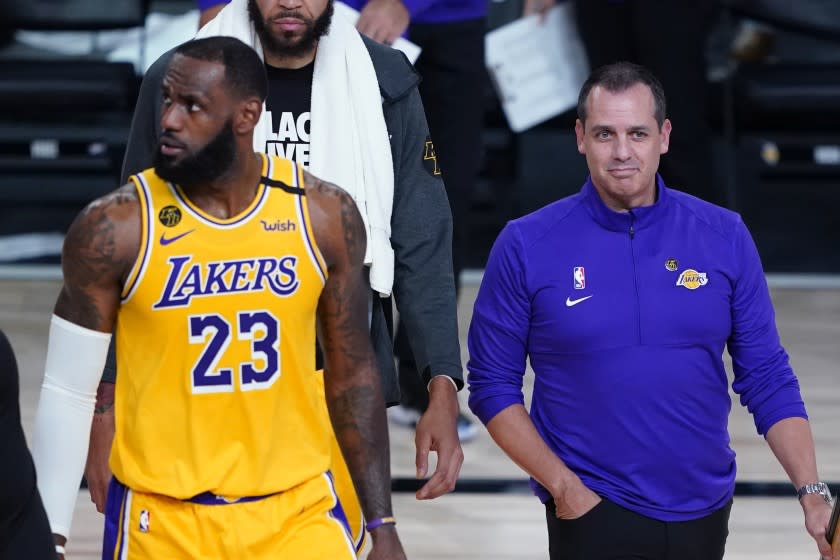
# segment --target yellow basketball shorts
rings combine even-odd
[[[300,560],[357,560],[354,543],[330,473],[324,473],[286,491],[263,497],[251,497],[232,500],[207,494],[185,501],[154,494],[135,492],[113,479],[109,488],[102,560],[185,560],[189,559],[216,560],[274,560],[281,558]]]
[[[330,422],[328,410],[326,406],[323,370],[319,370],[316,374],[319,394],[322,398],[323,407],[322,411],[324,415],[326,424],[330,431],[332,460],[330,469],[334,477],[335,487],[346,516],[357,553],[362,551],[365,543],[364,519],[359,501],[350,475]]]

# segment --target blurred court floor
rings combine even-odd
[[[411,559],[510,560],[547,558],[544,510],[535,497],[524,494],[452,494],[431,502],[418,502],[411,493],[396,493],[393,499],[399,530]],[[840,382],[837,377],[840,360],[840,289],[778,289],[773,292],[780,332],[798,375],[815,434],[821,477],[831,481],[840,481]],[[15,348],[21,372],[21,398],[24,429],[30,435],[42,376],[50,313],[61,284],[55,281],[26,281],[0,280],[0,324]],[[733,506],[726,560],[814,560],[818,551],[804,530],[801,510],[793,494],[788,498],[737,497]],[[738,455],[739,481],[784,481],[788,480],[761,437],[757,436],[751,418],[734,398],[730,424],[731,443]],[[483,428],[477,439],[464,445],[465,458],[462,477],[521,478],[521,472],[498,450]],[[102,517],[95,512],[85,490],[79,496],[68,552],[68,559],[89,560],[100,558]],[[393,476],[412,477],[414,472],[413,431],[392,425],[391,434]],[[466,361],[465,336],[477,288],[476,284],[464,286],[460,307],[462,353]],[[530,391],[531,375],[526,376],[526,393]]]

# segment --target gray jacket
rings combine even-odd
[[[421,78],[402,53],[362,36],[377,74],[387,129],[390,135],[395,177],[395,186],[391,224],[391,241],[395,254],[394,294],[400,318],[404,322],[418,369],[426,382],[434,375],[449,375],[455,380],[459,388],[463,386],[456,309],[456,299],[452,260],[452,218],[443,182],[437,169],[424,111],[417,86]],[[141,86],[133,120],[122,172],[123,184],[130,175],[151,167],[160,134],[161,82],[173,50],[160,57],[149,69]],[[383,381],[384,396],[389,405],[399,402],[399,387],[393,356],[391,310],[391,300],[374,296],[371,335]],[[116,374],[113,348],[102,380],[112,382]]]

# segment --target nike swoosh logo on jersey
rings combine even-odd
[[[568,297],[567,296],[566,303],[565,301],[567,307],[571,307],[576,305],[580,303],[593,297],[593,295],[589,295],[578,299],[573,300]]]
[[[195,230],[191,230],[175,236],[171,238],[166,238],[164,233],[162,233],[159,241],[160,245],[165,246],[178,240],[193,232]]]

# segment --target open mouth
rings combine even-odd
[[[173,156],[177,155],[181,153],[186,149],[185,145],[170,138],[162,138],[159,144],[161,153],[168,156]]]

